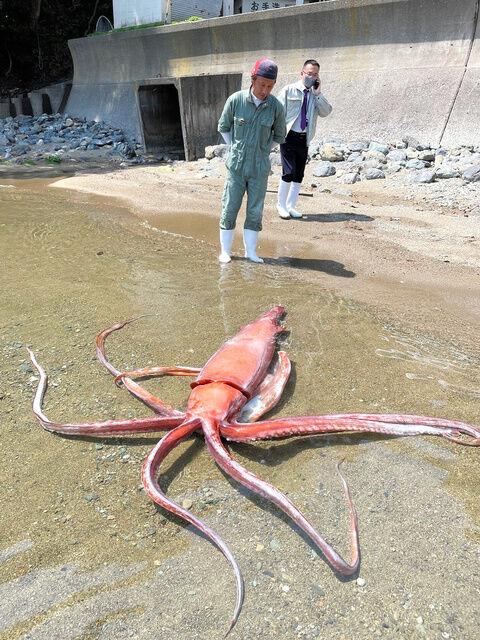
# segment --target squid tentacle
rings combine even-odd
[[[291,363],[285,351],[277,351],[277,359],[273,371],[267,374],[254,393],[254,396],[243,406],[237,419],[242,422],[255,422],[263,415],[272,409],[279,401],[289,377],[291,370]]]
[[[27,348],[33,365],[37,369],[40,378],[33,402],[33,413],[43,428],[49,431],[69,435],[107,436],[130,435],[140,433],[147,433],[163,431],[178,426],[184,418],[183,416],[173,417],[154,416],[145,418],[112,420],[97,422],[75,423],[60,423],[51,421],[43,411],[43,401],[48,385],[48,377],[44,369],[39,365],[33,352]]]
[[[122,328],[127,325],[145,316],[138,317],[129,319],[115,324],[99,333],[96,338],[96,353],[98,361],[116,378],[122,375],[122,381],[124,386],[131,394],[142,402],[156,413],[165,416],[183,416],[183,414],[143,388],[143,387],[128,377],[123,377],[121,372],[112,365],[107,358],[105,351],[105,341],[108,336],[115,331],[122,329]]]
[[[350,414],[328,414],[324,417],[331,419],[344,418],[349,418],[363,420],[371,420],[383,422],[390,424],[411,424],[434,427],[444,430],[444,437],[457,443],[469,446],[480,446],[480,428],[462,421],[418,415],[400,414],[367,414],[354,413]],[[472,441],[455,437],[447,433],[447,430],[451,430],[452,434],[463,435],[471,438]]]
[[[200,372],[200,368],[187,367],[183,366],[179,367],[178,366],[168,367],[153,366],[129,371],[124,371],[118,374],[115,378],[115,383],[118,384],[125,377],[134,378],[151,377],[174,376],[195,376]]]
[[[142,481],[147,494],[158,505],[193,525],[211,541],[221,552],[233,568],[236,584],[236,602],[230,625],[226,635],[231,631],[238,619],[244,600],[244,583],[241,571],[235,558],[229,547],[217,533],[201,520],[171,499],[167,497],[161,488],[157,478],[160,465],[170,451],[199,427],[201,423],[200,419],[194,418],[185,422],[166,434],[152,450],[145,460],[142,470]]]
[[[314,544],[321,550],[327,563],[342,576],[351,576],[357,572],[360,560],[358,528],[357,514],[346,482],[341,474],[340,475],[344,487],[346,500],[348,507],[350,521],[351,557],[350,562],[345,561],[335,550],[330,543],[320,535],[300,511],[285,495],[272,485],[265,481],[246,469],[232,458],[222,442],[220,436],[220,427],[212,421],[202,420],[202,425],[207,445],[212,456],[223,471],[247,488],[272,502],[287,515],[291,518],[293,522],[303,530]]]
[[[463,444],[476,446],[480,445],[480,430],[470,425],[450,421],[445,423],[432,419],[432,425],[404,421],[400,421],[399,415],[397,422],[384,422],[380,420],[374,420],[378,416],[373,415],[360,419],[349,417],[344,417],[340,416],[321,416],[291,417],[262,421],[252,424],[233,422],[222,426],[221,430],[222,436],[229,440],[241,442],[263,439],[284,438],[303,435],[313,435],[342,432],[363,433],[377,433],[396,436],[427,435],[441,436]],[[456,437],[459,433],[472,438],[471,442],[465,439],[460,439]],[[403,416],[407,418],[416,416]]]

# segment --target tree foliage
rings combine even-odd
[[[112,0],[0,0],[0,93],[4,95],[18,91],[25,91],[41,87],[72,76],[72,62],[67,43],[69,39],[85,36],[94,31],[98,17],[105,15],[112,21]]]

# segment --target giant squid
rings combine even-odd
[[[286,352],[277,349],[278,338],[285,330],[281,322],[285,312],[283,307],[276,306],[245,326],[217,350],[202,368],[167,366],[150,367],[126,371],[117,370],[106,357],[105,338],[134,320],[119,322],[101,332],[96,339],[96,352],[99,360],[115,378],[116,385],[122,386],[153,411],[154,415],[142,418],[80,423],[60,423],[49,420],[42,407],[48,381],[45,371],[38,363],[32,351],[28,349],[32,361],[39,374],[39,382],[33,402],[33,412],[38,421],[46,430],[60,434],[101,437],[167,431],[144,460],[141,476],[146,493],[159,506],[194,526],[220,550],[232,567],[236,585],[236,602],[227,635],[238,620],[244,598],[244,583],[239,565],[229,547],[217,533],[198,517],[166,495],[160,484],[160,467],[167,455],[184,440],[196,432],[201,432],[212,458],[224,472],[251,491],[272,502],[300,528],[321,553],[326,563],[341,576],[354,576],[359,570],[360,554],[357,513],[346,481],[337,466],[337,471],[342,483],[349,513],[350,559],[346,561],[315,528],[287,496],[272,485],[248,470],[233,458],[224,441],[242,442],[329,433],[371,433],[399,436],[425,435],[440,436],[459,444],[480,446],[480,429],[463,422],[417,415],[349,413],[312,416],[259,419],[278,403],[290,374],[291,365]],[[195,376],[185,411],[177,410],[143,388],[136,380],[152,376]]]

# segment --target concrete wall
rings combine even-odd
[[[453,102],[451,115],[446,123],[442,143],[447,146],[451,146],[461,143],[469,144],[469,140],[480,145],[480,21],[477,20],[476,31],[465,72],[458,89],[458,94]],[[479,9],[477,5],[477,19]]]
[[[333,114],[319,123],[319,134],[337,134],[347,138],[366,137],[389,140],[409,133],[424,142],[439,143],[441,139],[450,144],[480,144],[479,110],[480,98],[480,57],[479,32],[475,33],[479,0],[337,0],[321,3],[216,19],[194,24],[175,25],[73,40],[69,42],[76,72],[66,112],[115,123],[139,138],[139,121],[135,103],[135,88],[145,79],[214,73],[243,73],[243,84],[248,87],[250,66],[257,57],[266,54],[278,61],[280,71],[278,86],[295,79],[305,58],[316,57],[320,62],[324,92],[334,106]]]

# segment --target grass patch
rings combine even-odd
[[[46,158],[46,162],[50,164],[60,164],[61,162],[61,158],[57,155],[50,155]]]
[[[127,26],[113,29],[109,31],[101,32],[94,32],[88,35],[87,37],[101,36],[135,30],[157,27],[188,23],[197,22],[203,20],[203,18],[196,16],[191,16],[185,20],[179,21],[173,21],[169,23],[165,23],[164,21],[157,22],[138,25]]]

